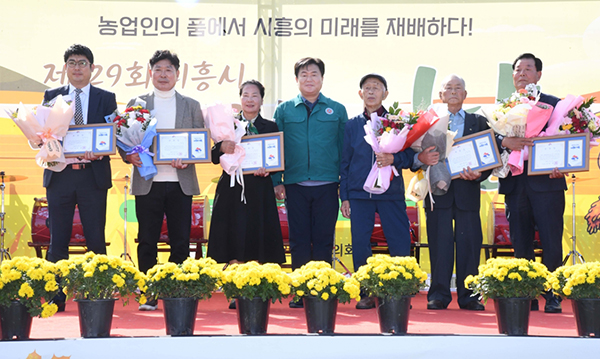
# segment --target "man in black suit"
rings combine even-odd
[[[42,185],[46,188],[48,206],[51,242],[47,255],[48,261],[55,262],[69,257],[68,248],[71,236],[75,206],[78,206],[87,248],[97,254],[106,254],[105,233],[107,190],[112,186],[110,160],[108,156],[94,156],[90,151],[81,157],[67,159],[67,167],[58,173],[45,169]],[[64,54],[65,68],[69,81],[69,85],[45,91],[44,101],[49,101],[60,95],[69,95],[75,104],[74,116],[70,125],[101,123],[106,123],[104,116],[111,114],[117,107],[114,93],[102,90],[91,85],[90,80],[94,68],[92,51],[86,46],[75,44],[68,48]],[[54,300],[60,311],[64,309],[65,294],[61,293]]]
[[[510,235],[516,257],[530,259],[535,259],[533,243],[536,227],[538,231],[543,251],[542,263],[551,271],[562,265],[562,242],[565,202],[564,192],[567,188],[564,176],[556,167],[549,176],[543,175],[529,176],[527,172],[527,162],[525,162],[523,173],[517,176],[510,174],[505,178],[500,180],[499,193],[505,196],[506,211],[509,222]],[[516,90],[524,89],[529,83],[537,84],[542,74],[542,61],[529,52],[519,56],[513,63],[513,82]],[[501,143],[502,149],[509,151],[522,150],[527,146],[531,146],[534,141],[530,138],[507,137],[497,136]],[[561,313],[560,299],[550,292],[543,294],[546,300],[545,313]],[[539,102],[555,107],[560,98],[545,94],[541,94]],[[538,304],[536,299],[532,304],[532,310],[538,310]]]
[[[429,195],[424,202],[426,217],[431,269],[431,281],[428,297],[427,310],[446,309],[452,299],[450,285],[456,251],[456,283],[459,308],[469,310],[484,310],[484,306],[464,285],[465,278],[469,275],[477,275],[482,241],[482,232],[480,216],[480,183],[490,175],[491,171],[481,172],[465,168],[459,178],[452,180],[447,193],[443,195],[433,195],[434,205],[432,210]],[[450,116],[449,129],[457,132],[455,139],[489,129],[484,116],[467,113],[461,107],[467,95],[464,80],[456,75],[450,75],[443,81],[439,94],[441,100],[448,105]]]

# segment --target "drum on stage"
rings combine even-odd
[[[46,197],[34,198],[34,204],[32,212],[31,229],[32,244],[35,245],[49,246],[50,242],[49,216]],[[70,245],[85,245],[85,238],[83,234],[83,230],[77,206],[74,213],[72,234],[71,235]]]

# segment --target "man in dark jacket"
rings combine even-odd
[[[407,216],[402,175],[393,177],[387,190],[381,194],[372,194],[362,188],[374,163],[381,168],[392,164],[400,173],[403,168],[411,168],[416,152],[409,148],[397,153],[375,153],[372,148],[364,139],[365,133],[364,127],[373,112],[382,118],[387,112],[381,104],[388,94],[386,81],[381,75],[369,74],[361,78],[359,95],[363,100],[365,109],[363,113],[349,120],[346,125],[340,170],[340,197],[342,201],[341,211],[343,216],[351,219],[351,228],[354,270],[366,264],[367,258],[372,255],[370,240],[374,226],[375,212],[379,213],[383,230],[392,256],[410,256],[410,243],[409,220]],[[418,159],[430,165],[436,164],[440,154],[423,151]],[[369,309],[375,306],[374,298],[363,295],[356,309]]]

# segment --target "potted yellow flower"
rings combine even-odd
[[[563,266],[556,269],[548,279],[554,292],[564,297],[572,300],[572,305],[579,336],[586,337],[592,336],[596,337],[600,337],[600,262],[587,262],[589,263],[577,264],[570,266]]]
[[[0,319],[2,340],[23,339],[29,339],[32,321],[32,317],[37,316],[44,318],[54,315],[57,310],[57,306],[49,302],[58,291],[58,285],[56,281],[56,269],[54,264],[40,258],[16,257],[10,260],[4,260],[0,266]]]
[[[267,330],[270,304],[290,294],[290,288],[291,278],[276,264],[260,264],[256,262],[248,262],[241,264],[234,264],[227,267],[222,276],[222,289],[228,299],[235,298],[240,334],[265,334]]]
[[[153,298],[157,298],[163,301],[166,334],[172,336],[193,335],[198,304],[198,300],[208,299],[212,296],[212,292],[220,286],[221,271],[216,262],[210,258],[204,258],[198,259],[188,258],[182,264],[168,263],[155,266],[148,271],[148,278],[146,296]]]
[[[355,279],[359,281],[362,288],[371,296],[376,296],[377,311],[381,333],[405,334],[407,330],[411,298],[425,286],[427,275],[419,266],[414,257],[394,257],[378,254],[367,259],[367,264],[362,266],[353,275]]]
[[[546,267],[542,264],[532,260],[513,258],[491,258],[483,265],[479,265],[479,272],[477,276],[469,275],[465,280],[465,286],[481,296],[486,302],[488,298],[493,298],[499,330],[500,334],[517,335],[527,335],[528,330],[531,301],[550,287],[547,279],[550,274]]]
[[[78,308],[81,335],[85,338],[96,337],[109,337],[111,327],[115,301],[119,296],[123,301],[124,305],[128,304],[129,296],[139,289],[144,291],[146,286],[145,275],[139,272],[133,263],[123,260],[119,257],[96,254],[89,252],[84,255],[67,260],[61,260],[56,264],[61,273],[64,289],[68,296],[75,298]],[[138,300],[143,303],[146,299],[142,295]]]
[[[350,300],[359,298],[360,294],[360,284],[353,278],[346,278],[345,276],[333,269],[329,263],[322,261],[312,261],[295,270],[291,275],[292,294],[295,296],[295,301],[303,300],[305,313],[307,322],[307,329],[309,333],[333,333],[335,328],[335,322],[337,311],[338,302],[345,303],[350,302]]]

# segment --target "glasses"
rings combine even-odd
[[[67,62],[67,66],[70,68],[80,67],[81,68],[85,67],[89,64],[88,63],[86,60],[82,60],[78,61],[71,60]]]

